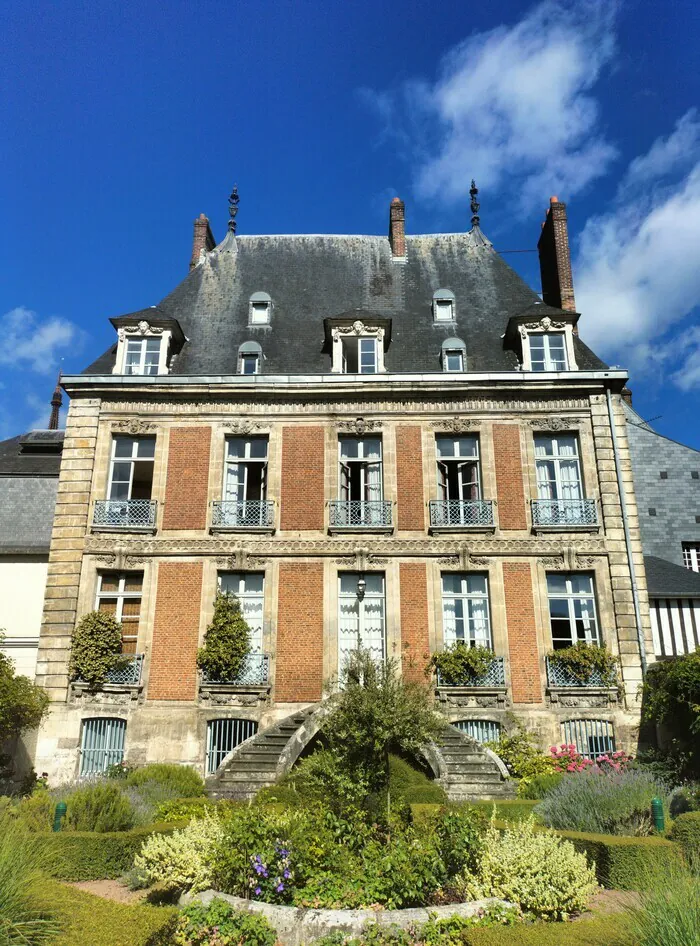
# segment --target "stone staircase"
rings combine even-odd
[[[215,774],[206,780],[207,791],[211,796],[240,800],[251,799],[261,788],[273,785],[298,755],[306,742],[317,729],[324,707],[311,706],[292,715],[250,738],[233,750],[226,758]],[[454,727],[447,725],[434,745],[426,748],[425,755],[437,776],[436,781],[441,784],[451,801],[471,801],[509,798],[514,796],[513,783],[508,781],[505,766],[497,756]]]

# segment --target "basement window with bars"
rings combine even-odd
[[[124,753],[126,726],[126,720],[107,717],[83,719],[80,752],[80,776],[85,777],[104,773],[110,766],[119,764],[123,761]]]
[[[237,718],[221,718],[208,721],[207,725],[205,775],[213,775],[229,753],[239,745],[256,734],[258,730],[258,723],[252,720]]]
[[[595,761],[602,755],[608,755],[615,751],[614,731],[612,723],[606,720],[584,719],[576,719],[561,722],[561,741],[567,745],[574,745],[578,753],[584,757]]]
[[[103,572],[98,575],[98,583],[96,599],[96,611],[112,614],[122,626],[122,653],[132,655],[136,653],[141,605],[143,582],[143,573],[125,573]]]
[[[700,543],[683,543],[683,560],[686,568],[695,572],[700,572]]]
[[[498,741],[500,737],[501,729],[500,723],[491,720],[471,719],[467,719],[454,722],[451,724],[477,742],[481,744]]]

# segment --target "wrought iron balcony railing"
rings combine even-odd
[[[154,528],[156,521],[156,508],[158,503],[154,500],[134,499],[132,500],[99,500],[95,502],[93,520],[93,525],[98,526],[127,529],[132,528]]]
[[[493,502],[489,500],[454,500],[438,501],[434,500],[429,503],[431,527],[465,527],[494,526]]]
[[[250,653],[246,657],[242,667],[235,679],[225,680],[212,679],[203,672],[202,677],[202,683],[225,685],[250,685],[254,686],[264,685],[269,682],[269,653]]]
[[[274,524],[274,502],[265,500],[251,501],[223,500],[225,501],[212,501],[212,525],[216,527],[261,528],[272,528]]]
[[[533,526],[593,526],[598,524],[598,518],[595,500],[591,499],[540,499],[532,501],[532,514]]]
[[[615,684],[605,680],[600,671],[596,669],[592,669],[587,680],[583,681],[575,675],[567,668],[558,663],[554,658],[546,657],[547,682],[550,687],[575,687],[579,688],[592,687],[611,687]]]
[[[443,681],[439,669],[437,673],[437,681],[438,687],[501,687],[505,686],[505,674],[504,657],[495,656],[492,661],[491,664],[485,673],[477,676],[475,675],[459,683],[447,683]]]
[[[144,658],[144,654],[136,654],[130,657],[129,663],[125,666],[109,671],[106,678],[106,683],[121,685],[130,685],[135,686],[140,684]]]
[[[334,527],[360,527],[364,528],[381,527],[392,527],[392,503],[388,501],[331,501],[329,505],[329,526]]]

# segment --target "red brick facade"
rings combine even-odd
[[[167,500],[164,507],[163,530],[200,530],[206,528],[211,435],[211,427],[181,427],[170,429],[166,492]]]
[[[397,528],[401,531],[423,531],[425,527],[425,511],[423,485],[422,446],[422,434],[420,426],[397,426],[396,433],[396,469],[398,498],[397,515]]]
[[[313,702],[321,699],[323,684],[323,613],[324,595],[322,563],[296,563],[282,562],[279,567],[279,591],[276,650],[276,680],[275,701],[280,702]]]
[[[419,562],[401,562],[400,567],[400,601],[403,676],[407,679],[420,682],[425,680],[425,668],[430,658],[426,564]]]
[[[198,648],[201,607],[203,564],[199,562],[161,562],[158,569],[158,582],[147,698],[154,700],[194,700],[196,696],[196,653]]]
[[[542,695],[536,626],[535,622],[531,567],[526,563],[503,562],[503,571],[512,691],[513,703],[542,703]]]
[[[521,450],[520,428],[513,424],[494,424],[493,429],[493,443],[497,489],[499,526],[503,530],[524,530],[527,526]]]
[[[320,426],[285,426],[283,430],[282,442],[280,530],[299,531],[322,530],[324,525],[324,428]]]

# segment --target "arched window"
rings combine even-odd
[[[458,729],[477,742],[481,744],[498,741],[501,730],[501,725],[497,721],[481,719],[465,719],[451,723]]]
[[[124,754],[126,723],[124,719],[106,717],[83,719],[80,752],[80,777],[103,773],[111,766],[122,762]]]
[[[466,345],[462,339],[455,337],[451,337],[443,341],[441,349],[441,359],[443,371],[450,372],[461,372],[466,370]]]
[[[439,322],[449,322],[455,320],[455,296],[453,292],[447,289],[438,289],[433,295],[433,313],[434,321]]]
[[[249,324],[254,325],[269,324],[271,320],[271,313],[272,303],[270,295],[265,292],[259,291],[251,294],[249,305]]]
[[[233,749],[257,733],[258,725],[254,720],[227,717],[210,720],[207,724],[205,774],[210,775],[214,774],[225,758]]]
[[[251,341],[247,341],[239,346],[238,353],[238,373],[247,375],[251,375],[261,373],[262,363],[263,358],[261,346],[257,342]]]

